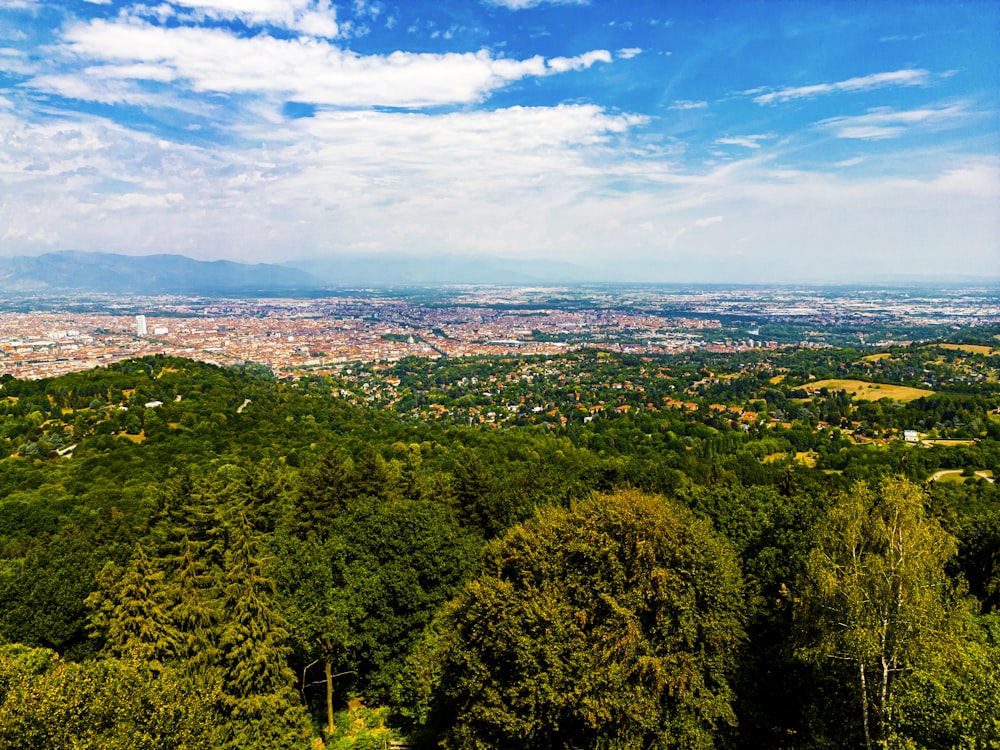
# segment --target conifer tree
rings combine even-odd
[[[346,498],[344,489],[347,475],[344,460],[340,453],[332,450],[322,455],[316,465],[303,470],[300,475],[299,488],[296,504],[297,522],[295,528],[296,534],[303,539],[311,532],[323,538],[327,537],[336,517],[345,508]]]
[[[221,616],[218,604],[218,588],[215,580],[202,560],[196,555],[194,547],[185,534],[182,540],[180,553],[174,560],[175,570],[167,586],[169,602],[169,617],[178,634],[177,656],[196,672],[218,662],[218,632]]]
[[[370,443],[363,450],[348,471],[344,488],[348,500],[373,497],[387,500],[392,490],[392,478],[384,459]]]
[[[259,540],[242,510],[237,517],[230,548],[226,555],[226,584],[221,601],[228,616],[222,627],[220,643],[223,664],[225,704],[230,721],[226,732],[228,747],[280,748],[292,747],[309,734],[304,712],[293,688],[294,676],[286,660],[291,651],[286,621],[279,612],[274,597],[274,584],[267,574]]]
[[[106,634],[108,650],[114,654],[146,662],[154,669],[159,669],[163,662],[176,654],[181,636],[170,621],[166,591],[163,582],[163,574],[148,557],[141,545],[137,543],[135,553],[123,575],[119,575],[120,569],[112,563],[107,564],[99,577],[100,589],[89,597],[87,602],[95,611],[91,621],[94,628]]]
[[[166,559],[175,558],[181,554],[183,544],[189,544],[193,553],[208,569],[221,569],[225,545],[225,531],[222,516],[222,510],[225,504],[218,489],[205,482],[196,483],[190,472],[185,472],[161,491],[158,503],[159,507],[151,524],[150,538],[158,556]]]

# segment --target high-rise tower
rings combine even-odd
[[[138,336],[143,336],[147,335],[147,331],[146,318],[144,315],[136,315],[136,328]]]

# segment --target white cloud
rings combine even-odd
[[[642,54],[643,48],[633,47],[631,48],[623,48],[618,50],[616,54],[619,59],[630,59]]]
[[[0,52],[0,71],[17,75],[29,76],[37,72],[37,66],[28,62],[22,57],[11,55],[5,55]]]
[[[612,62],[607,50],[590,51],[575,57],[512,59],[492,56],[490,52],[436,54],[397,52],[386,55],[361,55],[315,39],[278,39],[264,35],[244,39],[221,29],[181,27],[163,28],[139,22],[120,23],[97,20],[71,27],[65,34],[68,51],[81,58],[108,63],[103,78],[136,78],[146,65],[153,81],[168,75],[189,81],[193,90],[206,92],[275,94],[315,104],[351,107],[381,106],[420,107],[480,101],[494,90],[518,79],[584,69],[598,62]],[[67,75],[41,81],[47,90],[64,91],[75,89],[81,99],[90,84],[89,76],[71,86]]]
[[[550,58],[546,64],[548,69],[556,73],[560,73],[572,70],[579,70],[587,68],[598,62],[610,63],[612,61],[611,54],[606,50],[595,50],[573,57],[560,57]]]
[[[921,69],[905,69],[896,71],[873,74],[866,76],[852,78],[837,82],[795,87],[788,87],[766,93],[760,94],[763,89],[754,89],[743,92],[750,95],[757,94],[753,100],[759,104],[766,104],[835,93],[864,91],[891,86],[915,86],[926,85],[930,78],[929,72]]]
[[[674,110],[690,110],[707,108],[709,106],[707,101],[693,101],[679,100],[670,105],[669,109]]]
[[[211,18],[226,19],[236,18],[254,25],[273,25],[319,37],[332,38],[337,36],[339,32],[336,20],[336,11],[328,0],[173,0],[174,4],[196,10]]]
[[[94,118],[33,125],[0,108],[0,170],[5,190],[0,222],[9,236],[1,248],[6,253],[57,246],[137,252],[171,252],[259,261],[315,256],[350,248],[560,258],[605,267],[607,278],[757,280],[840,278],[856,269],[871,272],[945,273],[959,263],[983,274],[999,272],[1000,223],[986,220],[1000,200],[1000,164],[996,159],[914,156],[926,165],[928,177],[917,179],[855,173],[774,172],[761,157],[737,160],[697,175],[660,159],[638,159],[621,151],[642,119],[609,113],[596,106],[563,106],[446,114],[357,111],[324,112],[274,127],[247,127],[242,136],[267,146],[245,150],[230,146],[199,147],[168,143]],[[47,172],[28,170],[35,161],[47,163]]]
[[[769,139],[771,136],[764,134],[749,135],[734,137],[725,137],[717,139],[714,143],[725,145],[736,145],[751,149],[759,149],[761,146],[759,141]]]
[[[0,206],[0,225],[48,226],[60,242],[79,247],[148,252],[170,250],[204,256],[206,247],[218,254],[264,259],[276,248],[295,248],[297,253],[321,252],[335,236],[338,246],[464,250],[512,251],[512,243],[521,242],[526,253],[557,239],[548,236],[547,214],[567,212],[595,185],[631,172],[615,165],[614,139],[642,122],[642,117],[609,114],[594,106],[562,106],[434,115],[363,111],[326,113],[281,125],[246,129],[241,135],[265,143],[267,148],[246,151],[231,147],[200,148],[169,143],[94,119],[41,126],[0,119],[0,172],[13,198]],[[46,173],[26,169],[39,158],[49,160]]]
[[[136,86],[133,81],[109,79],[102,76],[91,78],[80,75],[47,75],[34,77],[31,82],[32,89],[66,98],[108,104],[128,103],[133,105],[154,106],[161,102],[161,97],[148,94]]]
[[[102,210],[118,211],[145,208],[167,208],[183,200],[183,194],[174,192],[166,194],[129,193],[100,198],[100,203]]]
[[[863,115],[829,118],[818,123],[819,127],[832,131],[837,137],[847,139],[878,140],[899,137],[915,126],[937,127],[951,123],[967,114],[966,107],[960,103],[936,109],[929,108],[901,111],[894,111],[887,108],[874,109]]]
[[[942,172],[929,183],[934,189],[953,194],[965,193],[971,195],[990,198],[1000,203],[1000,170],[996,166],[985,163],[975,163],[962,165]],[[994,212],[995,220],[1000,224],[1000,217]]]
[[[25,41],[28,37],[26,33],[20,29],[8,28],[0,28],[0,39],[16,42]]]
[[[510,10],[521,10],[535,7],[546,4],[561,5],[584,5],[588,3],[588,0],[485,0],[486,4],[504,7]]]

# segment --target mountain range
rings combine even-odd
[[[35,256],[0,257],[0,292],[15,293],[80,292],[137,294],[243,294],[322,290],[328,288],[344,288],[454,284],[489,284],[516,285],[550,283],[570,283],[589,280],[584,270],[571,264],[549,261],[515,261],[488,257],[380,255],[376,256],[347,255],[283,264],[249,264],[230,261],[200,261],[182,255],[164,254],[138,256],[82,251],[57,251]]]
[[[199,261],[180,255],[165,254],[141,256],[130,256],[107,253],[72,251],[59,251],[36,256],[20,256],[0,259],[0,291],[30,293],[63,291],[138,294],[192,293],[197,294],[242,293],[311,289],[319,288],[322,284],[305,271],[274,264],[246,264],[228,261]]]

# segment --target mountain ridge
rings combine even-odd
[[[379,287],[466,284],[522,285],[576,283],[593,280],[586,270],[569,263],[544,260],[510,260],[496,257],[385,255],[343,255],[287,262],[251,264],[225,260],[203,261],[179,254],[130,255],[116,253],[62,250],[35,256],[0,257],[0,291],[11,293],[80,292],[150,294],[236,294],[290,292],[311,292],[333,288]]]
[[[276,264],[247,264],[224,260],[200,261],[178,254],[164,254],[131,256],[122,254],[67,250],[52,252],[37,256],[17,256],[0,259],[0,289],[10,292],[36,293],[63,291],[148,294],[179,293],[237,293],[318,289],[323,283],[305,271]]]

